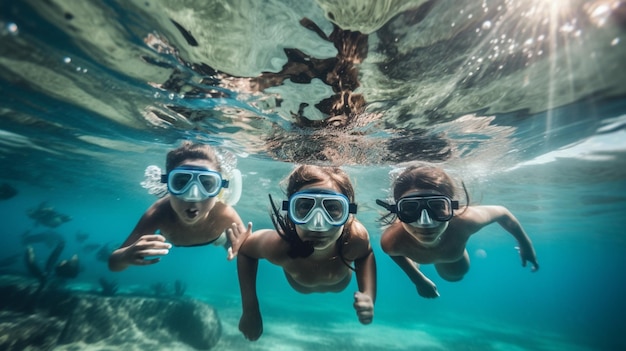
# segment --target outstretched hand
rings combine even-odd
[[[353,306],[356,311],[359,321],[363,324],[370,324],[373,319],[374,310],[374,306],[372,298],[368,295],[364,293],[356,291],[354,295],[354,302]]]
[[[142,235],[137,241],[126,248],[124,255],[128,264],[141,265],[147,265],[154,264],[160,261],[160,257],[154,257],[159,256],[168,255],[171,244],[165,242],[166,238],[158,234],[152,234],[150,235]],[[152,257],[147,260],[146,257]]]
[[[530,262],[532,266],[531,267],[531,271],[533,272],[538,271],[539,267],[535,253],[533,249],[532,248],[528,249],[524,249],[520,246],[514,248],[519,252],[521,259],[523,268],[527,266],[527,262]]]
[[[263,323],[261,315],[259,310],[249,311],[244,311],[239,322],[239,329],[247,340],[254,341],[259,339],[263,332]]]
[[[239,249],[248,236],[252,233],[252,222],[248,222],[247,229],[241,224],[233,223],[229,229],[227,229],[227,234],[229,245],[228,249],[228,253],[227,260],[233,260],[237,256]]]
[[[420,284],[416,284],[416,287],[419,295],[425,298],[436,298],[440,296],[437,289],[436,285],[429,279],[425,277],[422,283]]]

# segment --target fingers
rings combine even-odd
[[[166,240],[164,236],[157,234],[153,234],[149,235],[144,235],[138,240],[151,241],[149,242],[156,241],[165,242]]]
[[[236,240],[242,236],[247,237],[252,231],[252,222],[248,222],[247,227],[246,229],[242,224],[234,223],[232,223],[230,228],[227,231],[227,233],[231,242],[235,242]]]
[[[147,259],[140,258],[136,259],[133,263],[136,265],[140,265],[141,266],[154,264],[159,262],[160,260],[160,258],[158,256],[157,258]]]
[[[361,292],[355,292],[354,297],[355,301],[353,305],[357,313],[357,317],[362,324],[370,324],[373,319],[373,302],[370,296]]]
[[[133,244],[141,249],[149,249],[153,248],[162,249],[171,249],[171,244],[166,242],[166,240],[164,236],[157,234],[152,234],[150,235],[143,235]]]
[[[230,246],[228,249],[228,254],[227,259],[230,260],[234,259],[237,256],[239,249],[247,237],[251,234],[252,230],[252,222],[248,222],[246,229],[242,224],[234,223],[230,226],[232,227],[227,230],[227,235],[230,242]]]
[[[231,247],[229,247],[227,251],[228,252],[227,257],[227,258],[229,261],[234,259],[237,255],[237,252],[233,252],[233,248]]]
[[[521,260],[522,258],[522,266],[524,267],[528,266],[527,265],[529,261],[531,265],[531,272],[534,272],[538,270],[539,268],[536,258],[532,257],[527,258],[522,255]]]
[[[154,264],[159,262],[162,256],[169,254],[169,249],[171,248],[171,244],[163,242],[159,240],[155,241],[151,241],[145,242],[146,241],[141,239],[133,245],[130,251],[131,263],[135,265],[147,265]]]
[[[141,250],[136,252],[136,256],[144,258],[152,256],[163,256],[168,254],[170,250],[166,249],[147,249],[145,250]]]
[[[535,272],[539,270],[539,264],[535,261],[531,261],[532,265],[531,272]]]

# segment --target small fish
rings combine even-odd
[[[14,187],[7,183],[3,183],[1,184],[0,185],[0,200],[5,200],[13,197],[17,195],[18,191]]]
[[[30,209],[26,212],[29,218],[33,219],[36,222],[34,223],[49,227],[55,228],[71,220],[71,216],[60,213],[55,210],[54,207],[48,206],[47,202],[43,201],[36,209]]]
[[[75,235],[77,243],[83,243],[89,236],[89,234],[85,232],[79,231],[77,231]]]

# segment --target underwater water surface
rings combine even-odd
[[[82,267],[79,276],[65,283],[68,290],[99,290],[101,279],[117,282],[120,294],[151,294],[157,284],[185,283],[185,294],[216,307],[224,330],[215,350],[614,350],[625,349],[626,235],[626,133],[625,6],[622,1],[434,1],[167,1],[0,1],[0,162],[1,274],[28,276],[24,261],[27,234],[65,241],[62,260],[77,254]],[[155,198],[141,186],[147,165],[164,166],[166,153],[184,140],[202,141],[234,156],[243,177],[243,196],[235,207],[244,221],[253,221],[255,229],[272,228],[267,195],[283,198],[280,182],[298,164],[341,165],[355,184],[359,219],[368,229],[378,266],[378,293],[373,324],[360,325],[352,307],[355,281],[342,293],[299,294],[288,285],[281,269],[261,260],[257,287],[264,319],[264,336],[250,343],[236,330],[241,310],[236,265],[220,247],[174,248],[159,264],[112,273],[106,267],[107,254],[120,245]],[[374,200],[388,197],[390,173],[412,160],[437,163],[466,184],[473,204],[499,204],[511,209],[533,241],[541,269],[535,273],[521,266],[515,240],[498,225],[490,225],[471,238],[467,246],[472,268],[462,281],[453,283],[442,280],[431,265],[421,267],[436,284],[441,295],[436,299],[421,298],[408,278],[380,248],[380,210]],[[58,345],[57,350],[141,348],[118,339],[107,343]],[[37,223],[29,213],[48,206],[69,217],[47,224]],[[55,246],[43,239],[30,243],[42,264]]]

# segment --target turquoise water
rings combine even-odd
[[[150,292],[151,284],[185,281],[188,295],[215,305],[225,327],[219,350],[624,350],[626,284],[623,277],[626,267],[623,208],[626,204],[626,119],[623,5],[605,8],[597,1],[570,1],[548,7],[547,1],[439,2],[408,1],[371,2],[334,4],[328,1],[211,2],[205,6],[183,1],[20,2],[0,1],[0,181],[17,189],[17,195],[0,201],[2,217],[0,259],[25,252],[21,233],[48,230],[33,223],[26,213],[44,201],[73,219],[54,229],[67,239],[62,259],[78,253],[83,271],[69,286],[78,290],[97,289],[100,277],[117,281],[123,293]],[[356,186],[358,217],[369,231],[378,266],[378,294],[373,325],[360,326],[352,308],[355,281],[342,293],[301,295],[290,289],[280,268],[261,262],[258,288],[265,330],[259,342],[247,342],[236,328],[241,311],[235,262],[227,262],[220,247],[176,248],[157,265],[111,273],[97,254],[98,248],[118,247],[155,197],[140,186],[145,166],[164,166],[165,153],[184,139],[203,141],[236,155],[245,194],[235,207],[244,221],[253,221],[255,229],[270,228],[267,193],[281,198],[279,183],[297,163],[341,164]],[[419,297],[410,281],[380,248],[379,210],[373,201],[388,196],[389,172],[403,162],[417,159],[437,162],[467,184],[473,203],[505,205],[517,216],[534,243],[541,268],[536,274],[520,265],[513,238],[496,224],[485,228],[468,242],[472,268],[462,282],[450,283],[439,278],[431,265],[422,269],[437,285],[441,296],[433,301]],[[332,82],[292,76],[264,89],[254,89],[249,82],[279,71],[290,61],[283,49],[297,49],[314,59],[333,59],[337,48],[298,23],[306,16],[328,35],[334,29],[327,13],[332,12],[339,27],[367,34],[368,55],[355,64],[360,85],[347,93],[362,95],[365,105],[328,113],[318,102],[334,95]],[[21,259],[0,268],[3,274],[26,274]],[[297,121],[328,121],[334,118],[345,122],[308,125]],[[190,32],[196,43],[185,37],[172,20]],[[43,256],[51,249],[40,243],[34,247]],[[84,243],[75,239],[78,232],[89,234]],[[87,243],[99,247],[89,252]]]

